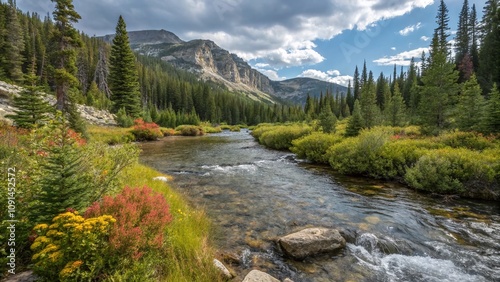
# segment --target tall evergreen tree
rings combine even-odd
[[[377,105],[375,81],[374,83],[373,78],[372,72],[370,72],[369,78],[366,84],[362,87],[360,104],[361,110],[361,114],[363,118],[364,123],[364,127],[370,128],[378,124],[379,118],[379,114],[380,110]]]
[[[498,89],[496,84],[494,84],[489,95],[489,98],[487,102],[484,121],[484,131],[488,133],[496,133],[496,134],[500,133],[500,93]]]
[[[384,110],[385,119],[387,124],[391,126],[403,126],[406,120],[406,105],[404,102],[402,94],[399,90],[399,86],[397,82],[396,83],[395,91],[388,101]]]
[[[20,21],[18,18],[18,14],[15,0],[9,0],[8,3],[7,24],[5,46],[5,63],[9,78],[13,81],[18,83],[22,82],[23,78],[23,74],[22,69],[23,59],[22,52],[24,49],[24,37]]]
[[[478,74],[480,82],[485,92],[492,88],[493,83],[500,84],[500,52],[497,51],[500,50],[500,10],[498,0],[494,1],[488,1],[485,7],[482,22],[482,33],[483,38],[479,56],[479,65]]]
[[[469,9],[468,0],[464,0],[462,8],[459,17],[457,32],[455,38],[455,63],[458,67],[461,64],[463,59],[466,54],[470,54],[470,38],[471,34],[470,29],[469,15],[470,17]],[[462,71],[461,74],[462,77]]]
[[[472,62],[474,72],[478,72],[479,62],[479,47],[478,49],[479,32],[478,25],[476,8],[475,4],[473,4],[471,10],[469,18],[469,28],[471,44],[470,50],[470,54]]]
[[[443,50],[439,42],[439,37],[438,32],[435,32],[431,48],[430,64],[428,65],[424,75],[422,77],[421,96],[419,105],[420,113],[420,122],[426,132],[431,134],[435,134],[449,125],[449,119],[451,115],[451,107],[455,98],[458,76],[458,72],[454,70],[454,65],[448,62],[446,50]]]
[[[351,82],[349,79],[348,86],[346,97],[346,103],[349,108],[349,109],[353,109],[355,99],[352,93],[351,86]],[[345,117],[345,112],[344,115]]]
[[[354,101],[357,100],[359,100],[361,97],[361,89],[359,73],[358,68],[356,65],[353,79],[353,93]],[[353,105],[354,107],[354,102]]]
[[[472,75],[469,80],[468,80],[462,84],[462,89],[460,98],[458,106],[458,112],[457,121],[459,129],[466,131],[473,130],[479,130],[484,110],[484,100],[481,94],[481,89],[478,83],[475,75]]]
[[[448,9],[444,1],[445,0],[441,0],[438,9],[438,13],[436,17],[436,22],[438,26],[435,30],[436,35],[437,33],[438,45],[439,47],[441,52],[444,52],[447,56],[449,52],[449,42],[448,44],[449,30],[450,30],[449,25],[448,26],[449,20]]]
[[[140,97],[138,77],[138,73],[135,64],[135,57],[130,47],[128,34],[126,30],[126,25],[122,16],[120,16],[116,27],[116,33],[113,42],[110,59],[110,63],[109,84],[112,94],[113,108],[115,113],[122,108],[124,108],[127,114],[133,117],[139,117],[141,113]],[[174,107],[178,110],[180,107],[180,101],[175,101],[176,103]]]
[[[78,81],[75,76],[77,71],[76,64],[76,49],[83,45],[77,30],[73,27],[73,23],[77,23],[81,16],[74,10],[74,6],[71,0],[50,0],[56,3],[55,11],[53,13],[55,24],[55,28],[50,39],[51,45],[53,65],[54,69],[52,75],[55,83],[57,103],[56,106],[58,110],[66,112],[69,104],[68,99],[70,88],[78,86]]]
[[[333,114],[329,104],[328,104],[324,106],[323,107],[319,116],[319,124],[323,130],[324,133],[330,133],[335,132],[335,127],[337,122],[337,118],[335,114]]]
[[[360,133],[359,132],[363,127],[364,122],[361,113],[361,108],[359,100],[355,100],[353,112],[350,118],[349,119],[346,129],[346,136],[356,136]]]

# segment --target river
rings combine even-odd
[[[238,133],[226,132],[200,137],[169,137],[160,141],[142,144],[140,161],[174,177],[173,184],[193,205],[205,209],[215,226],[217,249],[238,255],[241,263],[233,267],[241,273],[254,268],[261,269],[282,280],[288,277],[295,281],[431,281],[441,282],[484,281],[500,281],[500,208],[498,203],[450,199],[420,194],[395,183],[336,175],[326,166],[313,165],[296,159],[292,153],[269,150],[256,143],[247,130]],[[349,242],[344,250],[336,254],[324,255],[296,262],[283,256],[274,242],[279,237],[305,228],[317,226],[343,229],[350,234]]]

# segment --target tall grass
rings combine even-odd
[[[113,281],[140,281],[141,275],[155,268],[156,274],[155,281],[177,281],[181,282],[202,281],[225,281],[214,267],[212,262],[216,252],[210,245],[211,224],[203,210],[193,209],[183,197],[162,181],[152,180],[158,176],[166,176],[153,169],[140,164],[136,164],[125,171],[121,180],[129,186],[134,187],[141,187],[145,185],[165,195],[172,214],[174,218],[167,228],[166,251],[153,257],[147,257],[132,269],[123,269],[114,275]]]

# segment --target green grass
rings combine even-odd
[[[131,132],[131,128],[111,127],[93,126],[89,126],[87,130],[89,135],[89,138],[93,141],[104,143],[111,145],[126,143],[135,141],[135,137]]]
[[[152,269],[157,269],[156,273],[162,273],[159,277],[154,277],[152,281],[225,281],[214,267],[212,262],[215,257],[215,250],[210,246],[211,223],[203,210],[193,209],[182,196],[165,183],[152,178],[159,176],[167,176],[153,169],[141,164],[136,164],[122,173],[121,182],[133,187],[141,187],[145,185],[166,196],[173,218],[166,231],[167,236],[165,252],[157,254],[156,257],[147,257],[132,268],[117,271],[112,281],[130,281]]]

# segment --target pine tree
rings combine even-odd
[[[364,122],[361,113],[361,107],[359,101],[360,100],[356,100],[354,104],[354,107],[353,112],[348,122],[346,129],[346,136],[356,136],[360,133],[358,132],[363,128],[363,124]]]
[[[124,108],[127,114],[135,118],[140,116],[141,112],[140,97],[138,77],[138,73],[135,64],[135,57],[130,47],[128,34],[126,30],[126,25],[122,16],[120,16],[116,27],[116,33],[113,42],[110,59],[110,72],[108,77],[110,89],[112,93],[113,111],[117,113],[120,109]],[[176,101],[175,109],[179,109],[179,101]]]
[[[7,27],[6,33],[5,52],[6,50],[5,59],[5,63],[9,78],[13,81],[19,83],[23,81],[23,76],[22,67],[23,61],[22,52],[24,48],[24,40],[20,22],[18,18],[18,14],[16,5],[14,0],[9,0],[8,9]]]
[[[475,4],[473,4],[471,10],[471,12],[469,18],[469,28],[471,44],[470,50],[470,54],[472,62],[474,72],[478,71],[479,64],[478,37],[479,30],[478,27],[477,16]]]
[[[49,124],[45,130],[50,137],[40,149],[40,152],[44,152],[47,156],[41,167],[40,176],[40,183],[41,191],[33,207],[31,216],[35,223],[49,223],[53,217],[69,208],[80,210],[86,207],[89,203],[85,193],[90,186],[90,182],[81,171],[84,169],[83,158],[78,149],[78,144],[76,135],[71,130],[62,115],[59,113],[53,123]]]
[[[498,89],[496,84],[494,84],[489,95],[489,98],[486,105],[486,109],[484,117],[484,131],[487,133],[496,133],[496,134],[500,133],[500,93]]]
[[[481,89],[478,83],[475,75],[472,75],[470,79],[463,83],[462,88],[461,94],[458,106],[458,114],[457,121],[459,129],[466,131],[474,130],[478,130],[480,126],[481,121],[484,108],[484,100],[481,94]]]
[[[440,47],[438,32],[435,32],[431,49],[430,61],[424,74],[421,79],[422,83],[420,94],[421,94],[419,106],[420,118],[420,122],[426,132],[430,134],[435,134],[444,129],[449,125],[449,119],[451,115],[451,107],[455,98],[458,76],[458,72],[454,70],[455,66],[447,61],[447,52]]]
[[[498,1],[488,1],[485,7],[482,23],[482,33],[483,38],[479,56],[479,65],[478,74],[482,87],[485,92],[492,88],[493,83],[500,84],[500,52],[497,51],[500,50],[500,10]]]
[[[371,71],[369,77],[365,85],[362,87],[360,104],[361,110],[361,114],[363,118],[364,123],[364,127],[370,128],[378,124],[379,118],[379,114],[380,110],[377,105],[375,83],[373,80],[373,75]]]
[[[391,126],[403,126],[406,120],[406,106],[404,102],[403,97],[400,92],[398,83],[396,82],[395,92],[390,98],[384,111],[386,122]]]
[[[441,0],[440,3],[438,10],[438,13],[436,17],[436,22],[439,26],[435,29],[435,33],[437,34],[438,41],[438,45],[440,49],[440,51],[446,54],[446,56],[448,55],[449,51],[449,42],[448,44],[449,31],[450,29],[448,25],[449,21],[448,9],[446,5],[443,0]]]
[[[346,97],[346,103],[350,110],[351,109],[352,109],[354,105],[354,101],[355,101],[354,97],[352,93],[351,86],[351,82],[349,79],[348,86]],[[344,115],[345,117],[345,112]]]
[[[337,121],[337,117],[332,112],[330,105],[325,105],[321,111],[320,115],[319,116],[319,124],[323,130],[324,133],[330,133],[335,132],[335,129]]]
[[[361,99],[361,88],[359,74],[358,68],[356,65],[353,79],[353,97],[354,97],[353,101]],[[354,102],[353,102],[353,106],[354,106]],[[353,109],[353,107],[350,108]]]
[[[457,31],[455,38],[455,52],[456,54],[455,59],[455,63],[458,67],[461,63],[465,55],[470,53],[469,46],[470,48],[470,38],[471,34],[469,30],[470,29],[469,16],[470,16],[469,9],[468,0],[464,0],[463,5],[461,11],[459,15],[459,19]],[[461,77],[463,77],[462,72],[461,73]]]
[[[18,109],[14,111],[16,115],[11,115],[5,116],[14,120],[14,124],[19,127],[29,129],[33,129],[40,125],[45,124],[49,119],[48,113],[52,111],[52,108],[48,102],[44,100],[45,94],[41,90],[41,88],[34,85],[36,77],[33,73],[27,78],[34,83],[30,86],[26,86],[24,90],[17,96],[13,100],[13,106]]]
[[[384,94],[384,90],[387,82],[383,74],[383,72],[381,72],[378,79],[377,78],[376,91],[376,96],[377,106],[382,110],[383,110],[386,102]]]
[[[57,103],[56,105],[57,109],[65,113],[69,104],[68,99],[70,88],[78,86],[78,81],[75,76],[77,71],[76,64],[76,49],[83,45],[77,30],[73,27],[72,23],[77,23],[81,16],[74,10],[74,6],[71,0],[50,0],[56,3],[55,11],[53,13],[55,24],[55,29],[50,40],[54,70],[52,75],[55,83]]]

